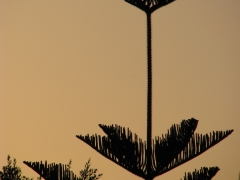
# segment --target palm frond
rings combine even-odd
[[[190,173],[185,173],[184,180],[211,180],[216,174],[220,169],[217,167],[213,167],[209,168],[205,167],[202,167],[201,169],[197,171],[196,168],[192,173],[188,172]]]
[[[41,160],[40,164],[39,162],[33,162],[23,161],[24,165],[25,164],[32,169],[42,177],[45,179],[47,179],[49,172],[47,168],[48,164],[47,165],[47,160],[44,165]]]
[[[54,163],[48,164],[46,160],[44,165],[41,160],[40,164],[39,162],[32,162],[24,161],[23,163],[25,164],[32,169],[42,177],[46,180],[56,180],[60,179],[65,180],[71,180],[69,179],[76,180],[80,180],[73,172],[68,169],[67,165],[61,164],[62,163],[56,164]]]
[[[151,13],[158,9],[159,8],[163,6],[165,6],[171,3],[176,0],[125,0],[125,1],[134,6],[135,6],[140,9],[147,13]]]
[[[145,177],[146,169],[146,142],[142,141],[135,133],[133,138],[132,132],[128,129],[123,128],[117,125],[113,126],[99,125],[102,129],[108,136],[104,136],[102,137],[96,134],[91,136],[87,135],[86,136],[78,135],[76,137],[83,141],[105,157],[134,174],[143,178]]]
[[[182,151],[183,151],[189,142],[193,135],[198,123],[198,120],[197,120],[193,118],[187,120],[183,120],[180,124],[181,125],[172,125],[172,126],[168,132],[165,136],[155,138],[154,149],[154,153],[153,155],[155,164],[153,164],[153,170],[159,172],[166,168],[169,163]]]
[[[180,152],[164,169],[159,172],[156,172],[156,176],[163,174],[175,168],[198,156],[206,151],[212,147],[220,142],[233,132],[233,130],[229,130],[225,131],[219,131],[213,132],[209,134],[204,135],[198,134],[196,133],[195,135],[190,138],[189,142],[183,151]]]

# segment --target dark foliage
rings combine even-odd
[[[147,13],[150,14],[159,8],[167,5],[175,1],[176,0],[124,0],[127,2],[131,4],[132,5],[133,5]]]
[[[234,131],[233,130],[219,131],[204,135],[194,134],[198,121],[193,118],[188,120],[183,120],[180,125],[174,125],[169,129],[167,134],[157,137],[153,141],[151,172],[147,173],[146,167],[147,163],[146,158],[146,142],[139,138],[128,129],[123,128],[117,125],[105,126],[107,125],[99,125],[107,135],[102,137],[96,135],[88,136],[77,135],[78,138],[86,143],[107,158],[122,167],[136,175],[146,179],[149,175],[153,178],[167,172],[180,165],[194,158],[207,150],[225,138]]]
[[[219,169],[220,168],[216,167],[209,168],[204,167],[199,170],[198,171],[196,170],[191,173],[187,173],[187,175],[185,172],[184,180],[211,180],[216,174],[219,170]]]
[[[60,163],[58,164],[53,163],[49,164],[48,164],[46,160],[44,165],[42,162],[30,162],[24,161],[23,163],[25,164],[32,169],[37,173],[43,178],[46,180],[97,180],[101,178],[102,176],[102,174],[95,174],[97,173],[97,169],[90,168],[90,158],[85,165],[83,170],[80,171],[80,175],[79,177],[72,172],[71,169],[71,163],[72,161],[70,160],[69,164],[65,165]]]
[[[7,166],[3,166],[2,169],[2,171],[0,171],[0,180],[34,180],[31,178],[29,178],[25,176],[22,176],[21,168],[16,165],[17,162],[15,158],[14,158],[12,162],[11,158],[9,154],[7,158],[7,164],[8,162]]]

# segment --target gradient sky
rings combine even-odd
[[[19,1],[9,0],[0,0],[0,146],[0,166],[6,165],[7,154],[16,158],[22,170],[24,175],[35,178],[39,175],[22,163],[22,161],[44,161],[67,164],[71,158],[73,162],[72,168],[76,175],[88,159],[92,157],[92,167],[98,168],[99,172],[103,173],[103,180],[121,180],[126,179],[137,180],[141,179],[108,160],[81,141],[75,135],[95,134],[104,135],[98,124],[117,124],[124,127],[128,127],[142,138],[146,139],[146,20],[145,13],[121,0],[84,1],[80,0],[23,0]],[[208,1],[194,0],[179,0],[154,12],[152,17],[153,31],[153,137],[165,133],[174,123],[179,124],[181,120],[193,117],[199,120],[196,132],[203,134],[218,130],[234,129],[233,133],[224,140],[200,156],[181,166],[155,179],[163,179],[167,180],[183,178],[185,172],[190,172],[203,166],[209,167],[217,166],[221,169],[213,179],[218,180],[237,180],[240,169],[240,80],[240,0],[214,0]]]

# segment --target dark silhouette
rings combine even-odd
[[[20,167],[17,166],[17,161],[14,157],[12,162],[11,158],[9,154],[7,157],[7,165],[2,167],[2,171],[0,171],[0,180],[33,180],[33,178],[25,177],[27,176],[22,176],[22,172]]]
[[[147,142],[143,141],[135,133],[133,137],[132,132],[128,129],[123,128],[117,125],[106,126],[99,124],[100,128],[108,135],[102,137],[98,135],[87,136],[77,135],[76,137],[83,141],[105,157],[132,173],[146,180],[151,180],[194,158],[201,154],[225,138],[234,131],[232,130],[213,132],[205,135],[193,134],[197,126],[198,120],[192,118],[187,120],[183,120],[180,125],[173,125],[167,133],[161,137],[156,137],[152,141],[152,76],[151,27],[151,14],[157,9],[173,2],[175,0],[124,0],[128,3],[140,9],[146,13],[147,23],[147,104]],[[186,174],[184,178],[186,180],[191,180],[210,179],[219,171],[218,167],[214,167],[210,168],[201,168],[201,170]]]
[[[71,171],[70,170],[67,165],[61,164],[62,163],[56,164],[54,163],[48,164],[46,160],[44,165],[41,160],[40,164],[39,162],[30,162],[24,161],[23,163],[30,167],[31,168],[43,178],[46,180],[59,180],[57,179],[64,180],[82,180],[79,178]]]
[[[94,169],[90,168],[90,164],[91,166],[90,161],[92,159],[89,159],[87,163],[85,165],[84,170],[81,170],[80,173],[80,178],[83,180],[98,180],[101,176],[102,178],[102,174],[100,174],[96,175],[97,169]]]
[[[31,168],[43,178],[46,180],[97,180],[101,178],[102,174],[95,174],[97,173],[97,169],[90,168],[91,164],[90,163],[90,158],[85,165],[84,169],[82,170],[80,170],[80,175],[79,177],[71,171],[71,163],[72,161],[70,160],[69,164],[65,165],[60,163],[58,164],[53,163],[49,164],[48,164],[46,160],[44,165],[42,162],[30,162],[24,161],[23,163],[27,165],[27,166]]]
[[[185,172],[184,180],[197,180],[195,179],[202,180],[208,180],[212,179],[213,175],[214,177],[215,175],[219,170],[219,168],[217,167],[215,167],[209,168],[204,167],[202,168],[198,171],[195,170],[194,172],[186,174]]]
[[[54,163],[48,164],[46,160],[44,165],[41,160],[40,164],[39,162],[30,162],[24,161],[23,163],[30,167],[31,168],[43,178],[46,180],[58,180],[59,177],[62,180],[80,180],[82,179],[78,178],[77,177],[73,172],[69,170],[67,165],[61,164],[56,164]]]

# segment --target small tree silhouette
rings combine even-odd
[[[7,164],[8,162],[7,166],[3,166],[2,169],[2,171],[0,171],[0,180],[33,180],[33,178],[29,178],[25,176],[22,176],[21,168],[16,165],[17,162],[15,158],[14,157],[12,162],[11,158],[9,154],[7,157]]]
[[[156,137],[153,141],[152,136],[152,45],[151,38],[152,40],[151,25],[151,14],[159,8],[167,5],[173,2],[175,0],[126,0],[124,1],[138,8],[146,13],[147,23],[147,140],[146,142],[141,139],[135,134],[133,135],[130,130],[117,125],[108,126],[100,124],[100,128],[108,135],[102,137],[98,135],[87,136],[77,135],[76,137],[83,141],[105,157],[132,173],[146,180],[151,180],[158,176],[163,174],[192,159],[201,154],[225,138],[234,131],[233,130],[221,131],[216,131],[206,135],[194,134],[196,128],[199,121],[193,118],[187,120],[183,120],[180,125],[173,125],[163,137]],[[185,174],[184,180],[198,180],[203,179],[209,180],[216,174],[219,169],[218,167],[206,168],[205,167],[196,172],[196,170],[192,173]]]
[[[81,170],[80,173],[80,178],[83,180],[97,180],[103,175],[101,174],[96,175],[97,169],[94,169],[90,168],[91,163],[90,165],[90,163],[91,159],[89,159],[85,165],[84,170]]]

